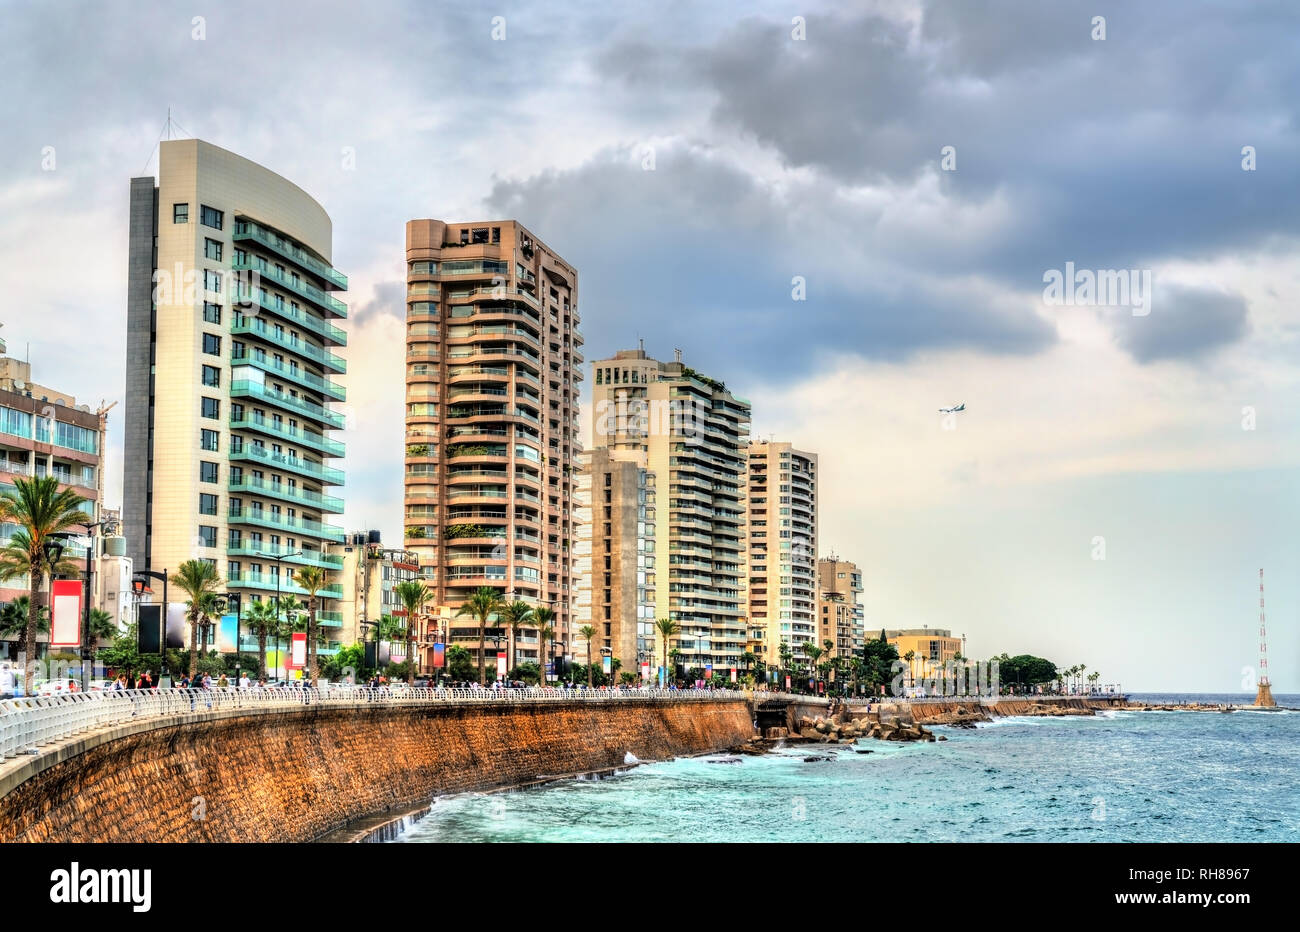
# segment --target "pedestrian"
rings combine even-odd
[[[76,679],[68,679],[68,692],[79,692],[79,687],[75,680]]]
[[[0,668],[0,699],[8,698],[12,698],[14,694],[16,686],[16,678],[13,670],[7,661]]]
[[[217,687],[221,689],[225,689],[229,687],[229,682],[224,672],[222,672],[219,679],[217,683]]]

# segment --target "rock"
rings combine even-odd
[[[803,762],[813,762],[828,761],[832,758],[825,756],[809,756],[803,758]]]
[[[937,738],[938,741],[946,741],[949,739],[945,736],[940,735]]]
[[[818,740],[823,736],[812,728],[805,728],[800,731],[800,737],[810,740]]]
[[[855,749],[855,753],[860,754],[868,754],[875,753],[870,749],[861,748],[857,748],[859,749]]]
[[[827,734],[831,732],[832,728],[831,724],[819,718],[815,724],[813,729],[822,734]]]

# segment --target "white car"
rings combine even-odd
[[[36,693],[43,696],[65,694],[71,692],[67,680],[47,680],[36,684]]]

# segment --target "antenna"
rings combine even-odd
[[[1271,685],[1268,673],[1264,595],[1263,568],[1259,572],[1259,598],[1260,620],[1259,634],[1260,638],[1260,658],[1259,669],[1260,673],[1257,685],[1256,707],[1275,707],[1276,703],[1271,695]]]
[[[674,348],[675,362],[680,363],[682,362],[682,357],[683,353],[682,349],[678,348]]]

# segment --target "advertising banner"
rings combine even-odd
[[[81,582],[74,580],[53,580],[51,584],[51,623],[50,648],[69,647],[78,647],[81,642],[82,593],[83,587]]]
[[[445,665],[445,644],[441,643],[433,643],[433,668],[443,668]]]
[[[506,666],[507,664],[507,657],[505,651],[499,651],[497,655],[497,677],[500,679],[505,679],[507,672]]]
[[[184,603],[172,603],[167,606],[166,619],[165,646],[170,649],[183,649],[188,647],[188,630],[189,626],[186,617],[186,607]]]
[[[236,630],[237,616],[233,613],[229,613],[222,616],[219,620],[216,632],[216,651],[224,653],[235,653],[238,648],[236,641]]]
[[[650,666],[648,662],[643,662],[640,667],[640,673],[642,680],[648,680],[650,676]]]
[[[161,627],[161,605],[141,604],[138,608],[137,630],[138,646],[138,651],[143,654],[156,654],[161,652],[160,639],[162,634]]]
[[[730,668],[730,682],[735,683],[738,681],[737,670],[736,668]]]
[[[612,675],[612,659],[609,655],[602,658],[602,668],[605,675],[608,676]]]
[[[307,643],[307,637],[305,632],[296,632],[292,634],[291,647],[291,655],[289,661],[289,665],[291,669],[303,669],[306,665]]]

